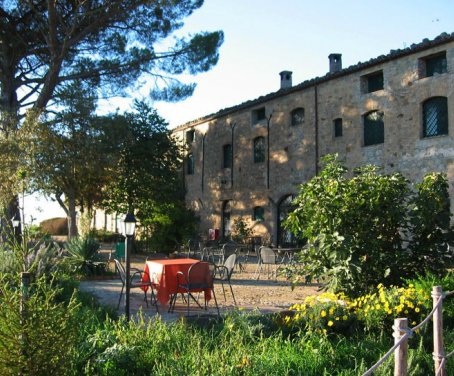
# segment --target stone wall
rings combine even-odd
[[[437,44],[419,45],[406,51],[375,59],[370,62],[313,80],[289,89],[285,89],[179,127],[173,133],[182,140],[188,130],[195,130],[196,139],[188,146],[195,159],[195,173],[185,177],[187,203],[199,213],[201,220],[201,233],[206,236],[209,228],[223,228],[222,209],[226,201],[230,202],[232,220],[241,216],[252,226],[256,234],[269,234],[275,244],[278,236],[278,204],[288,195],[297,193],[299,184],[307,181],[315,175],[320,167],[320,158],[327,153],[337,153],[350,168],[366,164],[374,164],[382,167],[384,173],[399,171],[412,181],[418,182],[426,172],[439,171],[447,173],[450,184],[451,201],[453,200],[454,160],[454,123],[454,36]],[[447,97],[448,105],[449,135],[426,138],[422,138],[422,104],[425,100],[435,96]],[[370,146],[364,146],[364,115],[373,110],[384,112],[384,143]],[[446,51],[447,72],[432,77],[420,78],[421,58]],[[364,77],[378,71],[383,71],[383,89],[364,94]],[[253,140],[260,135],[266,139],[266,157],[264,163],[253,163]],[[232,128],[233,132],[233,168],[223,168],[222,146],[232,143]],[[304,123],[297,125],[291,125],[291,112],[297,108],[304,108]],[[333,120],[341,117],[343,124],[343,137],[334,137]],[[253,207],[264,207],[264,222],[253,221]],[[265,107],[266,118],[258,122],[254,121],[254,110]]]

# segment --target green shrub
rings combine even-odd
[[[84,238],[80,237],[71,239],[66,245],[67,256],[65,257],[64,262],[69,272],[79,275],[89,276],[90,275],[102,274],[106,268],[105,262],[102,262],[98,253],[100,246],[99,242],[89,236]]]
[[[73,355],[77,350],[79,324],[78,313],[80,308],[78,302],[72,297],[68,303],[56,303],[55,300],[58,290],[47,285],[43,279],[38,280],[36,284],[31,284],[29,300],[25,302],[25,314],[21,316],[20,311],[20,291],[10,284],[10,279],[3,276],[0,280],[0,331],[1,344],[0,349],[0,375],[65,375],[72,366]]]
[[[40,239],[32,239],[27,228],[23,230],[21,242],[17,240],[14,236],[7,236],[0,244],[0,273],[8,273],[15,274],[23,271],[31,273],[33,281],[44,275],[49,275],[60,271],[62,257],[61,256],[60,246],[46,236]]]
[[[122,235],[118,233],[100,229],[92,229],[90,232],[89,236],[95,239],[100,242],[105,243],[112,243],[117,242],[119,238],[120,240],[122,237]]]
[[[431,310],[431,304],[430,291],[415,288],[415,284],[411,283],[405,287],[390,287],[386,288],[380,283],[374,292],[351,299],[341,293],[336,294],[330,293],[307,297],[303,303],[295,305],[291,308],[296,314],[287,317],[285,321],[288,325],[296,325],[312,332],[327,334],[331,333],[342,334],[350,334],[359,329],[363,328],[367,331],[372,332],[376,331],[385,332],[391,328],[395,317],[408,317],[410,327],[416,325],[424,319]]]
[[[411,187],[408,180],[399,173],[388,175],[381,175],[377,166],[365,166],[353,171],[353,177],[348,177],[349,171],[337,160],[337,156],[325,156],[326,165],[320,174],[301,186],[299,194],[294,202],[296,207],[286,220],[286,225],[299,239],[307,239],[308,245],[300,254],[300,260],[304,267],[301,277],[323,277],[329,290],[335,292],[342,291],[350,295],[366,293],[379,283],[399,285],[403,278],[410,278],[426,271],[443,274],[451,264],[452,255],[446,244],[453,238],[453,232],[450,226],[450,218],[447,181],[444,175],[435,173],[427,175],[419,186]]]
[[[53,219],[48,219],[43,221],[40,223],[41,231],[50,235],[51,235],[61,236],[68,235],[68,223],[66,218],[51,218]]]

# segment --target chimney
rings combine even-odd
[[[284,89],[291,88],[292,86],[292,72],[290,71],[283,71],[279,73],[281,78],[280,89]]]
[[[333,53],[328,56],[329,58],[329,73],[334,73],[338,72],[342,70],[342,56],[341,54]]]

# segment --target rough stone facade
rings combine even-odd
[[[344,69],[339,68],[340,55],[335,53],[337,66],[326,75],[291,87],[282,86],[278,91],[188,123],[175,129],[173,135],[187,143],[194,162],[194,172],[188,175],[187,161],[185,167],[186,201],[201,216],[201,235],[207,235],[209,229],[219,229],[221,236],[226,235],[235,218],[241,217],[249,223],[257,235],[268,235],[273,243],[282,244],[291,240],[280,226],[280,220],[286,215],[285,199],[297,194],[299,185],[316,175],[320,168],[320,158],[329,153],[338,153],[350,168],[370,163],[382,167],[384,173],[399,171],[412,181],[418,182],[426,172],[436,171],[447,172],[450,185],[451,202],[454,197],[453,185],[454,179],[454,35],[443,34],[431,41],[427,40],[403,50],[392,51],[387,55]],[[447,104],[448,134],[423,134],[423,103],[435,97],[442,97]],[[365,135],[366,119],[373,110],[383,114],[384,142],[366,146]],[[264,162],[254,163],[254,140],[263,136],[264,146]],[[224,157],[227,144],[232,146],[233,163],[230,168]],[[341,122],[342,136],[335,132],[335,122]],[[432,75],[429,71],[434,57],[437,67]]]

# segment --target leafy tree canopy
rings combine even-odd
[[[0,153],[0,196],[2,208],[8,206],[6,217],[10,219],[17,209],[17,201],[14,197],[23,182],[16,172],[21,168],[19,163],[25,151],[20,146],[22,141],[31,135],[18,135],[27,109],[33,109],[28,113],[37,118],[45,109],[58,113],[67,103],[76,82],[97,91],[96,95],[107,97],[114,95],[125,95],[128,88],[136,88],[150,81],[155,83],[151,94],[159,99],[171,101],[182,99],[192,94],[195,85],[181,83],[177,77],[183,73],[195,74],[209,70],[218,60],[218,51],[223,41],[223,35],[221,31],[199,33],[185,37],[175,37],[172,44],[166,38],[183,26],[183,19],[204,4],[201,0],[148,1],[142,0],[74,0],[48,1],[0,0]]]
[[[112,0],[42,1],[2,0],[0,4],[0,87],[1,91],[0,108],[2,115],[2,130],[7,131],[18,127],[16,116],[20,109],[32,107],[42,109],[72,81],[83,79],[95,86],[101,87],[106,95],[120,92],[131,83],[140,84],[145,77],[153,76],[157,80],[162,79],[163,91],[156,92],[162,99],[173,100],[183,98],[191,94],[194,88],[193,84],[183,85],[174,76],[185,72],[193,74],[209,70],[218,61],[218,50],[223,40],[223,32],[202,32],[189,37],[175,38],[174,44],[162,52],[156,48],[164,39],[183,25],[182,20],[204,4],[201,0],[150,1],[140,0]]]
[[[140,211],[149,205],[149,202],[170,202],[183,196],[180,172],[181,170],[182,150],[173,138],[167,128],[167,123],[158,115],[156,111],[143,102],[135,101],[135,111],[104,118],[103,122],[109,130],[105,142],[111,149],[107,152],[113,157],[112,180],[103,191],[103,206],[110,211],[123,213],[134,212],[137,208],[140,217]]]

